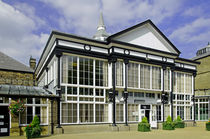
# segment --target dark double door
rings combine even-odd
[[[0,106],[0,136],[9,136],[9,115],[8,106]]]

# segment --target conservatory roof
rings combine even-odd
[[[12,85],[0,85],[0,96],[17,97],[34,97],[47,98],[51,98],[60,97],[56,95],[54,95],[49,91],[41,87],[33,86],[28,86]]]

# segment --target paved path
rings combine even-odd
[[[56,135],[43,138],[41,139],[210,139],[210,131],[207,131],[203,128],[205,127],[188,127],[184,129],[177,129],[173,131],[157,130],[153,130],[150,132],[140,132],[134,131],[116,132],[104,132],[90,133],[72,134],[68,134]],[[5,139],[26,139],[26,137],[2,137]]]

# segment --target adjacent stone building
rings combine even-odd
[[[209,119],[210,117],[210,44],[208,43],[209,44],[205,47],[197,51],[196,55],[197,56],[192,59],[195,61],[201,62],[199,63],[201,64],[197,66],[197,75],[195,79],[195,92],[196,100],[195,98],[196,108],[196,120],[201,121],[205,121]]]
[[[54,101],[51,102],[56,104],[55,97],[51,96],[47,90],[36,86],[36,82],[34,72],[36,65],[36,60],[30,57],[29,63],[30,67],[28,67],[14,59],[1,52],[0,53],[0,136],[18,136],[24,134],[23,130],[24,130],[25,125],[30,124],[30,123],[35,115],[39,116],[42,127],[42,134],[50,134],[51,128],[48,128],[48,123],[56,123],[56,112],[53,116],[54,116],[54,122],[52,122],[50,117],[51,115],[51,105],[49,98]],[[14,116],[9,113],[8,108],[9,104],[13,103],[19,101],[23,101],[26,107],[24,113],[20,114],[19,117]]]

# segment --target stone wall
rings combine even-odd
[[[197,66],[197,75],[195,79],[195,89],[205,89],[210,88],[210,83],[209,85],[210,77],[210,66],[209,68],[210,62],[210,56],[203,58],[196,61],[202,62],[201,63],[201,64]]]
[[[28,73],[18,72],[8,71],[4,71],[0,70],[0,84],[18,85],[33,86],[34,84],[34,77],[33,73]]]

